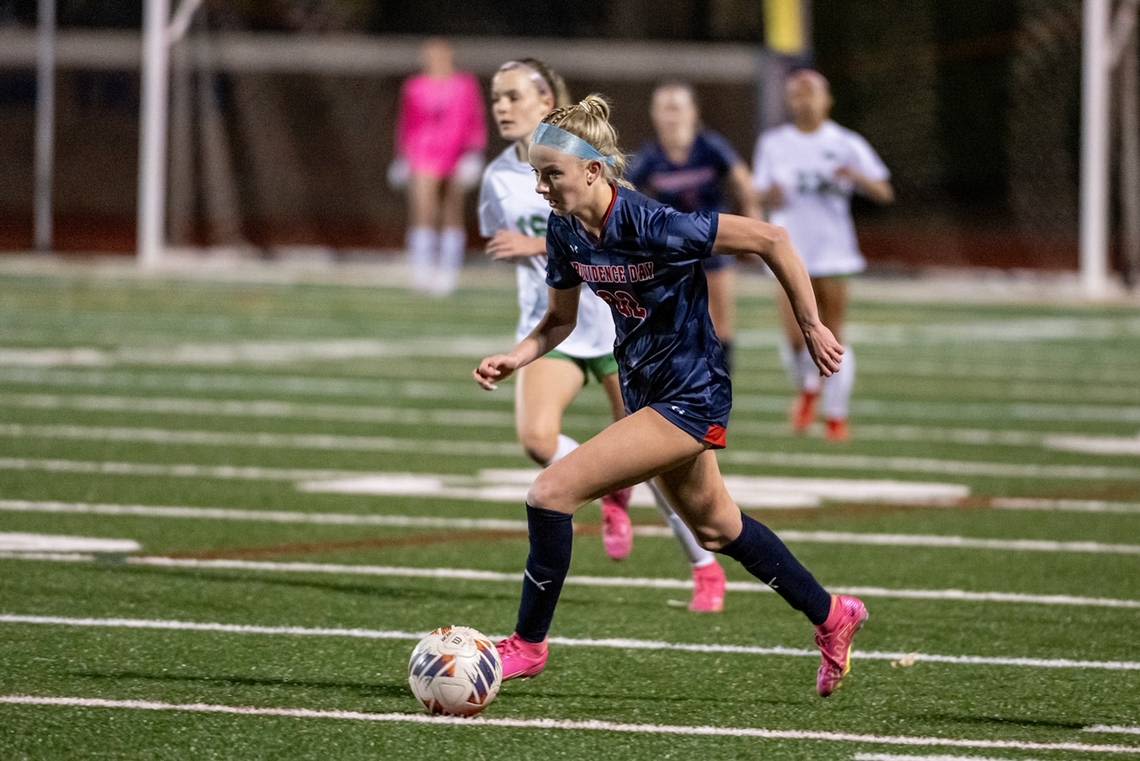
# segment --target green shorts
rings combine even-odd
[[[544,356],[547,358],[564,360],[572,362],[581,369],[585,377],[584,386],[592,375],[600,384],[605,377],[618,373],[619,368],[616,359],[612,353],[590,358],[581,358],[568,355],[555,349],[549,352]]]

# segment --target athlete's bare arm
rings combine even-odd
[[[820,320],[810,278],[800,258],[796,253],[784,228],[758,220],[730,214],[720,214],[717,234],[714,247],[722,253],[757,253],[771,269],[787,293],[797,320],[808,347],[823,376],[829,376],[838,370],[844,349],[831,332]]]
[[[577,322],[580,288],[559,289],[549,288],[549,308],[533,331],[516,346],[510,353],[495,355],[485,358],[473,372],[474,381],[487,390],[494,390],[498,382],[506,379],[516,370],[527,365],[555,348],[573,332]]]
[[[489,239],[486,245],[486,252],[494,260],[502,260],[542,255],[546,254],[546,238],[529,236],[513,230],[500,230]]]

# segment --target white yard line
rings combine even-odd
[[[11,438],[40,438],[87,441],[117,441],[169,445],[237,446],[265,448],[293,448],[338,451],[375,451],[405,453],[425,452],[436,455],[462,457],[487,456],[517,459],[521,456],[518,445],[512,442],[488,442],[481,440],[430,439],[320,434],[287,434],[264,432],[233,432],[155,428],[53,425],[0,424],[0,436]],[[723,463],[773,467],[814,468],[906,473],[933,473],[956,476],[1074,480],[1117,480],[1140,481],[1140,468],[1114,465],[1055,465],[990,462],[927,458],[769,451],[765,452],[728,449],[717,455]]]
[[[26,367],[0,367],[0,382],[33,384],[37,386],[72,386],[94,388],[122,388],[158,390],[264,392],[270,388],[276,393],[285,393],[389,399],[393,396],[451,402],[464,398],[478,400],[481,405],[509,406],[514,403],[512,394],[487,394],[462,378],[446,381],[368,379],[352,377],[323,377],[278,374],[220,373],[184,373],[176,374],[108,369],[61,369]],[[1140,405],[1115,405],[1003,401],[958,403],[857,398],[853,404],[853,414],[862,418],[884,417],[890,419],[984,421],[1007,418],[1034,421],[1054,420],[1071,423],[1075,420],[1130,424],[1140,422]],[[738,394],[733,404],[736,411],[761,412],[785,415],[788,403],[787,395]]]
[[[1019,756],[1015,758],[1009,756],[1005,758],[955,755],[923,755],[876,753],[856,753],[851,761],[1042,761],[1039,759],[1035,759]]]
[[[990,502],[990,508],[1001,510],[1092,513],[1129,514],[1140,514],[1140,502],[1121,502],[1101,500],[1087,500],[1032,498],[993,498]]]
[[[132,556],[121,559],[122,563],[132,566],[182,568],[201,570],[240,570],[270,573],[307,573],[354,576],[453,580],[519,584],[519,572],[501,572],[476,569],[436,568],[325,563],[176,558],[156,556]],[[899,599],[1124,609],[1140,609],[1140,600],[1050,594],[1046,595],[1004,592],[980,592],[952,589],[907,589],[866,586],[835,586],[832,591],[875,599]],[[571,575],[565,580],[568,586],[691,591],[691,579]],[[11,560],[80,563],[107,562],[99,556],[90,554],[50,552],[38,553],[0,553],[0,560]],[[767,585],[755,582],[733,582],[728,583],[729,591],[745,593],[767,593],[773,591]],[[525,530],[523,522],[497,521],[501,528]]]
[[[197,343],[157,344],[152,347],[126,347],[110,350],[87,347],[65,349],[0,347],[0,364],[5,366],[24,365],[37,367],[72,366],[111,366],[123,364],[156,365],[208,365],[229,366],[245,364],[269,364],[378,358],[480,356],[510,345],[510,337],[481,336],[419,337],[401,340],[325,338],[308,340],[244,341],[225,343]]]
[[[123,554],[141,551],[141,546],[134,540],[19,532],[0,532],[0,554],[29,552],[36,553],[108,553]]]
[[[52,410],[76,410],[102,412],[122,412],[140,415],[151,413],[202,416],[310,419],[385,424],[515,429],[514,413],[504,410],[434,409],[410,409],[406,407],[309,404],[267,399],[253,400],[219,399],[157,398],[126,396],[90,395],[0,394],[0,407]],[[858,433],[860,440],[906,441],[927,441],[973,445],[1039,446],[1046,437],[1067,435],[1059,432],[1019,431],[973,428],[946,428],[930,426],[884,425],[867,423],[859,426]],[[732,423],[732,434],[786,437],[791,435],[787,423],[740,420]],[[568,425],[592,425],[599,428],[609,421],[604,415],[570,414],[564,419]]]
[[[1140,726],[1122,726],[1100,725],[1094,725],[1083,728],[1085,732],[1107,734],[1117,734],[1140,735]]]
[[[1054,434],[1046,437],[1043,444],[1048,448],[1061,451],[1100,455],[1140,456],[1140,435],[1128,437],[1059,435]]]
[[[64,627],[189,631],[247,635],[348,638],[378,640],[418,641],[424,633],[393,630],[272,626],[150,619],[75,617],[14,614],[0,614],[0,624],[59,626]],[[909,664],[931,663],[968,666],[996,666],[1020,668],[1125,671],[1140,671],[1140,661],[1098,661],[1063,658],[1055,659],[1000,656],[955,655],[870,651],[858,650],[856,660],[897,661],[904,660]],[[819,658],[819,650],[786,647],[674,642],[620,638],[580,638],[550,637],[551,645],[608,649],[664,651],[709,654],[721,653],[763,656]],[[493,640],[507,635],[493,634]]]
[[[1053,465],[951,460],[947,459],[838,454],[824,454],[727,450],[718,453],[718,459],[725,463],[774,467],[823,468],[865,471],[915,473],[931,473],[943,475],[1009,478],[1075,480],[1140,480],[1140,468],[1121,466],[1081,465]]]
[[[1090,541],[1061,541],[1034,539],[1003,539],[942,535],[790,530],[780,531],[782,537],[793,542],[837,544],[860,546],[918,547],[977,550],[1115,555],[1140,555],[1140,545],[1105,543]],[[68,461],[25,461],[0,459],[0,469],[41,469],[51,472],[73,472],[124,475],[168,475],[180,477],[205,477],[253,480],[292,480],[296,473],[304,473],[310,478],[320,471],[296,471],[259,468],[205,467],[181,465],[163,466],[154,465],[142,466],[126,463],[76,463]],[[649,537],[673,537],[670,529],[654,526],[637,526],[634,533]],[[429,525],[422,516],[408,516],[400,518],[389,516],[387,525],[394,525],[397,520],[409,521],[406,525]],[[406,494],[415,494],[419,486],[415,481],[420,477],[409,474]],[[449,518],[443,527],[460,528],[461,524]],[[344,477],[325,472],[321,477],[331,478]],[[480,525],[473,522],[467,525],[476,526]]]
[[[371,713],[355,711],[297,708],[238,706],[198,703],[184,704],[139,700],[117,700],[98,698],[26,695],[0,695],[0,704],[28,706],[117,710],[158,711],[264,717],[415,724],[475,729],[495,728],[604,732],[652,735],[719,737],[741,737],[776,740],[796,740],[856,744],[875,744],[914,747],[938,747],[1075,752],[1117,754],[1140,752],[1140,747],[1132,746],[1070,742],[1033,742],[1027,741],[867,734],[832,731],[709,726],[647,724],[589,720],[497,718],[483,716],[472,718],[436,717],[421,713]]]

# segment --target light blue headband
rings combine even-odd
[[[610,166],[614,165],[615,159],[600,152],[592,145],[578,136],[549,123],[541,123],[534,133],[533,144],[551,147],[561,152],[586,160],[597,160]]]

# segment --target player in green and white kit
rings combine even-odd
[[[504,63],[492,81],[492,114],[501,136],[512,143],[484,171],[479,200],[480,233],[489,239],[486,250],[493,259],[514,261],[516,268],[520,314],[517,330],[518,341],[528,335],[547,311],[546,226],[551,208],[535,190],[535,176],[526,156],[530,138],[544,116],[569,100],[563,80],[540,61],[528,58]],[[605,389],[615,421],[625,415],[613,350],[615,331],[610,307],[586,288],[581,291],[577,327],[559,347],[516,374],[516,430],[526,453],[543,467],[564,458],[579,444],[561,432],[563,413],[592,376]],[[716,613],[723,609],[725,574],[713,554],[702,548],[679,516],[671,510],[656,488],[650,484],[657,502],[693,566],[694,590],[689,610]],[[627,513],[631,488],[603,496],[603,541],[607,554],[616,561],[626,558],[632,549],[632,527]]]

